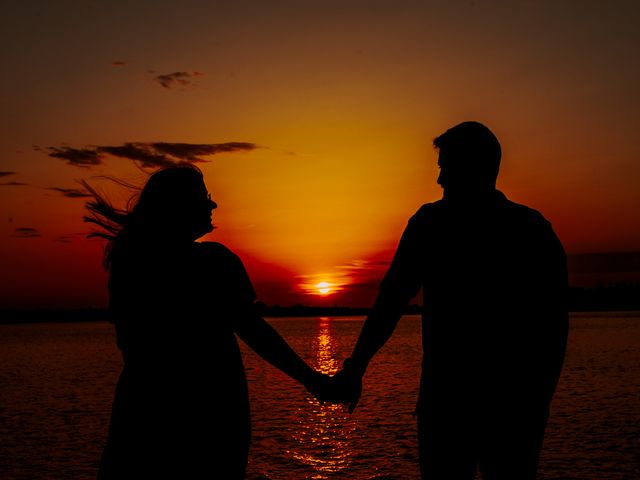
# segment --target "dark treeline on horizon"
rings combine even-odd
[[[606,284],[599,283],[593,288],[571,287],[568,298],[568,308],[570,312],[609,311],[640,311],[640,283],[622,283]],[[105,308],[83,308],[67,309],[42,308],[38,309],[10,309],[0,310],[0,323],[56,322],[109,321],[109,311]],[[289,306],[267,305],[259,301],[257,305],[260,314],[266,317],[298,317],[321,316],[359,316],[368,315],[370,307],[322,306],[294,305]],[[410,304],[406,310],[406,314],[421,314],[421,307],[417,304]]]

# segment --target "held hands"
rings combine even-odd
[[[362,388],[362,374],[349,366],[345,361],[345,367],[332,377],[316,372],[314,376],[305,383],[307,390],[317,398],[322,403],[326,402],[347,405],[349,413],[353,413],[360,399]]]
[[[345,404],[348,408],[349,413],[353,413],[359,402],[362,391],[362,376],[354,370],[345,367],[331,378],[331,384],[330,389],[333,396],[332,402]]]

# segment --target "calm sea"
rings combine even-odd
[[[362,401],[353,416],[345,412],[341,406],[319,405],[296,383],[260,359],[251,350],[243,349],[250,386],[254,427],[248,479],[418,479],[417,444],[413,414],[417,392],[421,353],[419,317],[404,317],[391,341],[379,352],[367,374]],[[111,325],[104,323],[59,323],[53,324],[0,325],[0,477],[4,479],[75,479],[94,478],[108,423],[114,386],[121,364]],[[613,480],[640,480],[640,313],[573,314],[567,361],[554,402],[541,461],[540,479]],[[363,318],[336,318],[272,319],[271,323],[308,362],[321,371],[333,373],[350,352]]]

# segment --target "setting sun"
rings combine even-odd
[[[317,292],[321,295],[328,295],[333,292],[333,290],[330,283],[322,281],[315,285]]]
[[[322,273],[307,275],[303,277],[304,281],[299,284],[300,291],[318,300],[318,297],[330,297],[340,293],[344,290],[345,286],[349,284],[349,278],[344,275],[341,277],[324,272]],[[305,300],[310,302],[310,299]]]

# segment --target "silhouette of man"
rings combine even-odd
[[[353,353],[333,380],[334,400],[348,403],[352,412],[360,397],[362,377],[371,359],[390,337],[408,302],[422,287],[424,296],[422,330],[424,354],[417,414],[421,473],[423,478],[431,480],[473,479],[478,468],[485,480],[534,480],[551,401],[563,363],[567,339],[568,319],[564,298],[567,286],[566,257],[562,246],[548,221],[537,211],[510,201],[495,187],[501,156],[500,143],[488,128],[478,122],[465,122],[451,128],[434,140],[440,171],[438,182],[444,189],[443,199],[422,206],[408,222],[392,262],[383,280],[373,309],[364,324]]]

